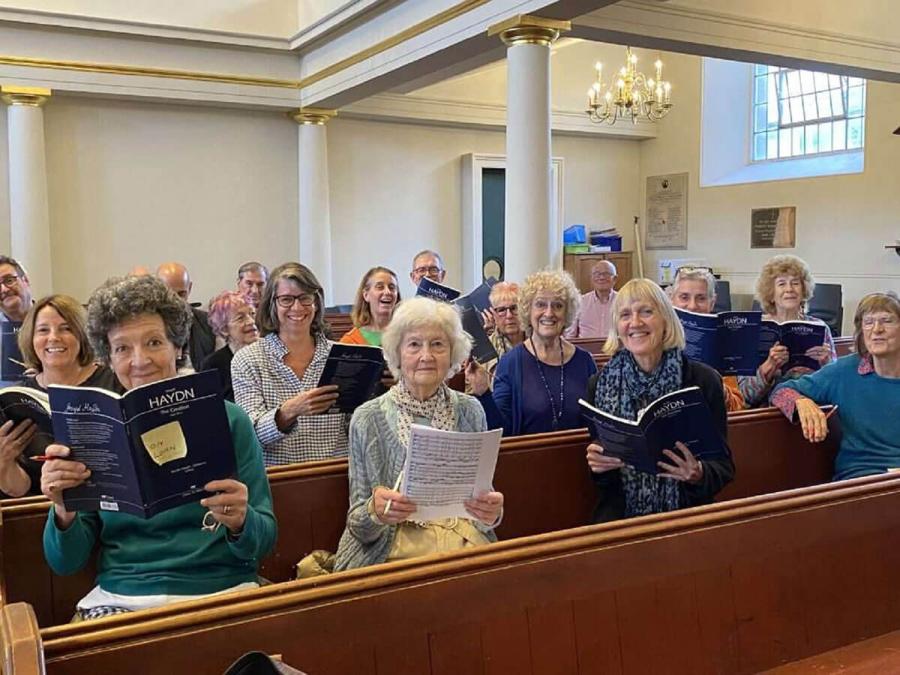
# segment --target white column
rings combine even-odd
[[[551,224],[551,113],[550,90],[550,47],[561,31],[568,29],[568,22],[548,20],[537,17],[523,16],[492,28],[490,32],[499,35],[507,47],[508,84],[507,97],[505,209],[505,279],[520,282],[529,274],[550,264],[548,248]]]
[[[298,124],[299,232],[299,261],[312,270],[324,288],[326,305],[333,305],[333,289],[330,213],[326,122],[335,115],[335,111],[307,108],[291,115]]]
[[[20,87],[4,85],[0,90],[0,96],[7,106],[10,220],[11,243],[10,254],[26,268],[34,297],[39,297],[52,292],[53,287],[44,132],[42,107],[52,93],[48,88]]]

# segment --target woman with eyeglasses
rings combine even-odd
[[[216,335],[225,340],[226,344],[203,361],[198,370],[215,370],[219,372],[223,388],[223,395],[226,400],[234,401],[234,392],[231,377],[231,364],[234,354],[242,348],[258,340],[259,332],[254,319],[254,309],[240,292],[224,291],[210,301],[208,309],[208,317],[210,325]]]
[[[496,369],[491,393],[489,373],[473,360],[466,368],[467,386],[480,400],[485,410],[490,428],[503,428],[505,436],[546,432],[583,427],[578,399],[584,396],[588,380],[597,370],[592,356],[584,350],[574,346],[563,337],[563,331],[573,322],[578,306],[579,294],[570,275],[563,271],[544,270],[528,276],[519,292],[517,303],[519,316],[526,338],[499,359]]]
[[[640,411],[662,396],[687,387],[698,386],[711,412],[715,429],[727,450],[727,420],[721,377],[709,366],[687,358],[684,353],[685,340],[683,328],[667,296],[658,285],[648,279],[632,279],[621,288],[613,304],[613,325],[603,350],[611,356],[610,361],[588,385],[588,400],[601,410],[624,419],[636,420]],[[588,444],[586,456],[598,492],[598,502],[594,515],[595,523],[668,511],[711,502],[714,496],[733,478],[735,469],[731,456],[699,461],[683,443],[676,442],[675,447],[664,450],[667,459],[659,464],[660,474],[647,473],[625,464],[618,458],[607,455],[599,443]]]
[[[376,266],[367,271],[359,284],[351,314],[351,318],[354,328],[340,339],[341,343],[380,346],[382,334],[389,323],[396,307],[401,298],[396,274],[386,267]]]
[[[807,302],[812,297],[815,285],[810,269],[806,262],[797,256],[786,254],[774,256],[766,262],[756,283],[756,297],[764,312],[763,319],[771,319],[779,323],[798,320],[825,324],[821,320],[806,313]],[[812,371],[804,366],[796,366],[784,372],[783,367],[789,360],[788,348],[777,342],[770,350],[765,360],[759,367],[755,376],[739,376],[738,381],[741,394],[749,407],[757,407],[766,405],[775,386],[785,381],[803,376]],[[818,362],[820,368],[837,359],[834,343],[830,330],[826,325],[824,344],[808,349],[806,356]]]
[[[328,459],[347,456],[349,415],[329,410],[337,399],[337,385],[317,386],[333,342],[325,337],[323,289],[312,271],[300,263],[290,262],[276,267],[267,281],[257,312],[257,322],[262,339],[238,351],[232,362],[232,381],[236,401],[250,416],[264,450],[264,459],[267,466]]]
[[[842,434],[838,454],[835,461],[835,481],[880,473],[900,467],[900,390],[900,298],[893,292],[868,294],[859,303],[854,318],[854,335],[855,353],[844,356],[828,367],[781,384],[774,391],[770,401],[793,421],[799,421],[805,438],[813,442],[823,441],[828,433],[827,419],[819,405],[836,405]]]
[[[83,483],[91,474],[84,464],[68,459],[69,448],[56,444],[48,446],[44,454],[52,458],[42,464],[41,491],[52,502],[42,540],[48,564],[58,574],[73,574],[84,568],[97,550],[97,585],[77,603],[76,620],[93,619],[233,590],[258,586],[257,565],[273,546],[277,534],[271,495],[259,445],[249,418],[235,404],[225,403],[235,457],[236,477],[208,482],[203,489],[216,494],[201,501],[173,508],[146,519],[111,511],[69,512],[64,505],[62,492]],[[93,293],[89,301],[87,333],[96,353],[110,365],[125,390],[176,376],[176,357],[187,342],[193,316],[187,304],[155,277],[145,275],[110,279]]]

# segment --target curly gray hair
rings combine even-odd
[[[425,326],[437,327],[445,333],[451,345],[450,367],[447,377],[454,375],[470,353],[472,344],[471,338],[463,329],[459,312],[454,306],[423,297],[414,297],[399,303],[387,328],[382,335],[382,347],[388,367],[396,379],[400,380],[401,347],[404,336],[411,330]]]
[[[193,317],[190,307],[161,281],[152,275],[110,278],[93,292],[89,300],[87,330],[89,339],[98,357],[108,364],[110,355],[108,332],[123,322],[141,315],[157,314],[162,318],[168,338],[177,349],[182,349],[187,342]]]

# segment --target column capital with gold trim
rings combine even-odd
[[[42,107],[52,95],[50,88],[10,85],[0,85],[0,99],[9,106],[18,106]]]
[[[296,122],[301,125],[313,125],[324,126],[327,122],[338,114],[338,110],[320,108],[308,107],[289,113],[289,116]]]
[[[492,26],[488,30],[488,36],[498,35],[507,47],[523,44],[534,44],[548,47],[559,38],[560,34],[571,30],[571,22],[529,15],[518,15]]]

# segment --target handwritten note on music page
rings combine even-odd
[[[400,491],[418,505],[411,520],[424,521],[456,517],[470,518],[463,502],[478,493],[490,491],[496,465],[502,430],[498,429],[485,432],[462,432],[444,431],[421,425],[413,424],[410,431],[410,446],[405,460]]]

